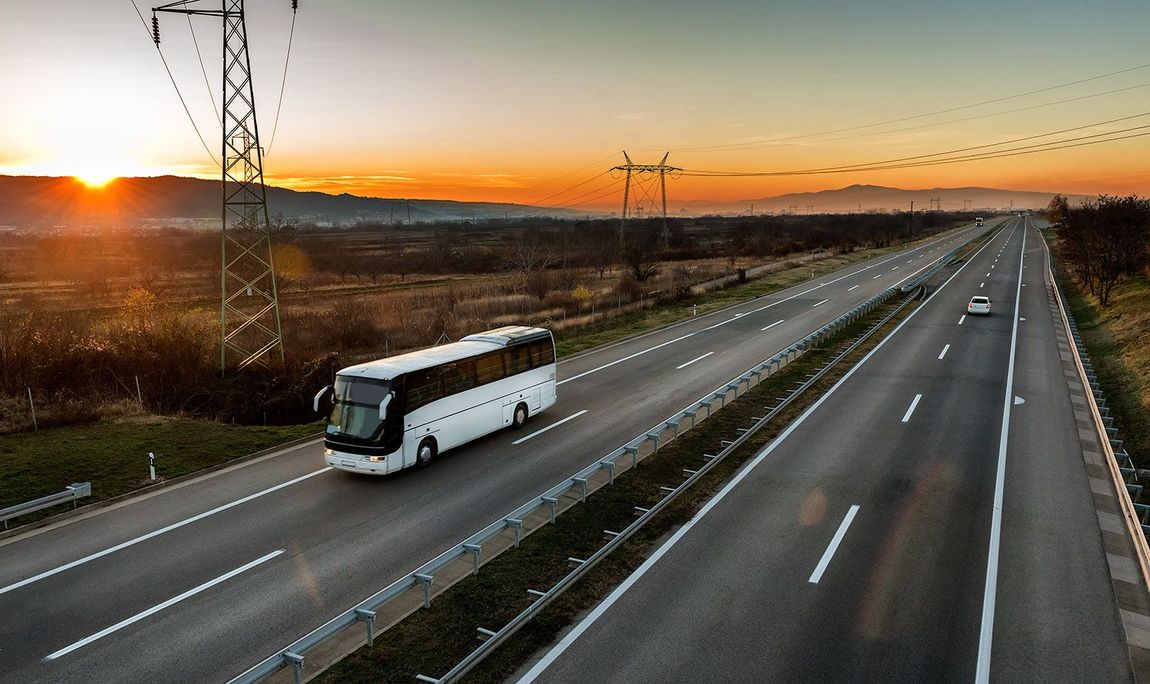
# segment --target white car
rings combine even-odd
[[[990,315],[991,311],[991,302],[990,298],[983,296],[973,296],[968,304],[967,309],[968,314],[975,315]]]

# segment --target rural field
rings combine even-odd
[[[730,288],[758,281],[756,295],[901,244],[906,240],[906,215],[861,215],[679,219],[631,222],[621,240],[618,222],[528,219],[474,224],[363,225],[348,229],[322,229],[277,218],[274,252],[288,365],[281,373],[254,372],[255,391],[217,376],[219,234],[160,226],[134,230],[84,229],[0,236],[0,375],[5,433],[32,428],[29,389],[40,428],[145,412],[188,415],[258,425],[312,420],[306,407],[312,391],[342,365],[453,340],[469,333],[509,324],[545,325],[554,331],[562,355],[736,300]],[[970,216],[937,212],[915,217],[918,238],[950,227]]]

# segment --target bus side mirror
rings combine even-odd
[[[384,397],[380,404],[379,411],[379,416],[381,421],[385,420],[387,415],[387,408],[390,403],[394,397],[394,393],[390,393]]]
[[[313,400],[313,411],[317,414],[321,414],[321,410],[320,407],[322,403],[330,403],[334,390],[333,386],[329,385],[320,390],[315,396]]]

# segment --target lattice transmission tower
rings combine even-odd
[[[665,164],[670,153],[668,151],[658,164],[635,164],[624,150],[625,164],[613,167],[611,171],[620,171],[625,173],[624,196],[620,227],[620,240],[622,240],[626,221],[632,212],[642,215],[645,207],[650,207],[649,216],[662,212],[664,240],[667,234],[666,179],[669,174],[676,179],[683,169]],[[636,188],[633,196],[632,187]]]
[[[152,8],[153,37],[158,47],[160,39],[157,12],[221,18],[223,27],[221,195],[222,199],[220,328],[221,332],[220,361],[222,370],[241,369],[254,364],[268,366],[285,361],[275,270],[272,252],[271,233],[262,166],[263,151],[260,145],[245,20],[244,0],[220,0],[220,9],[208,9],[206,0],[180,0]],[[298,9],[298,0],[291,0],[293,13]]]

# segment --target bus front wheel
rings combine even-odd
[[[528,416],[528,409],[526,403],[519,403],[515,408],[513,415],[512,429],[518,429],[522,427],[526,421]]]
[[[435,440],[431,438],[426,438],[421,441],[417,450],[416,468],[424,468],[431,464],[436,455],[437,449]]]

